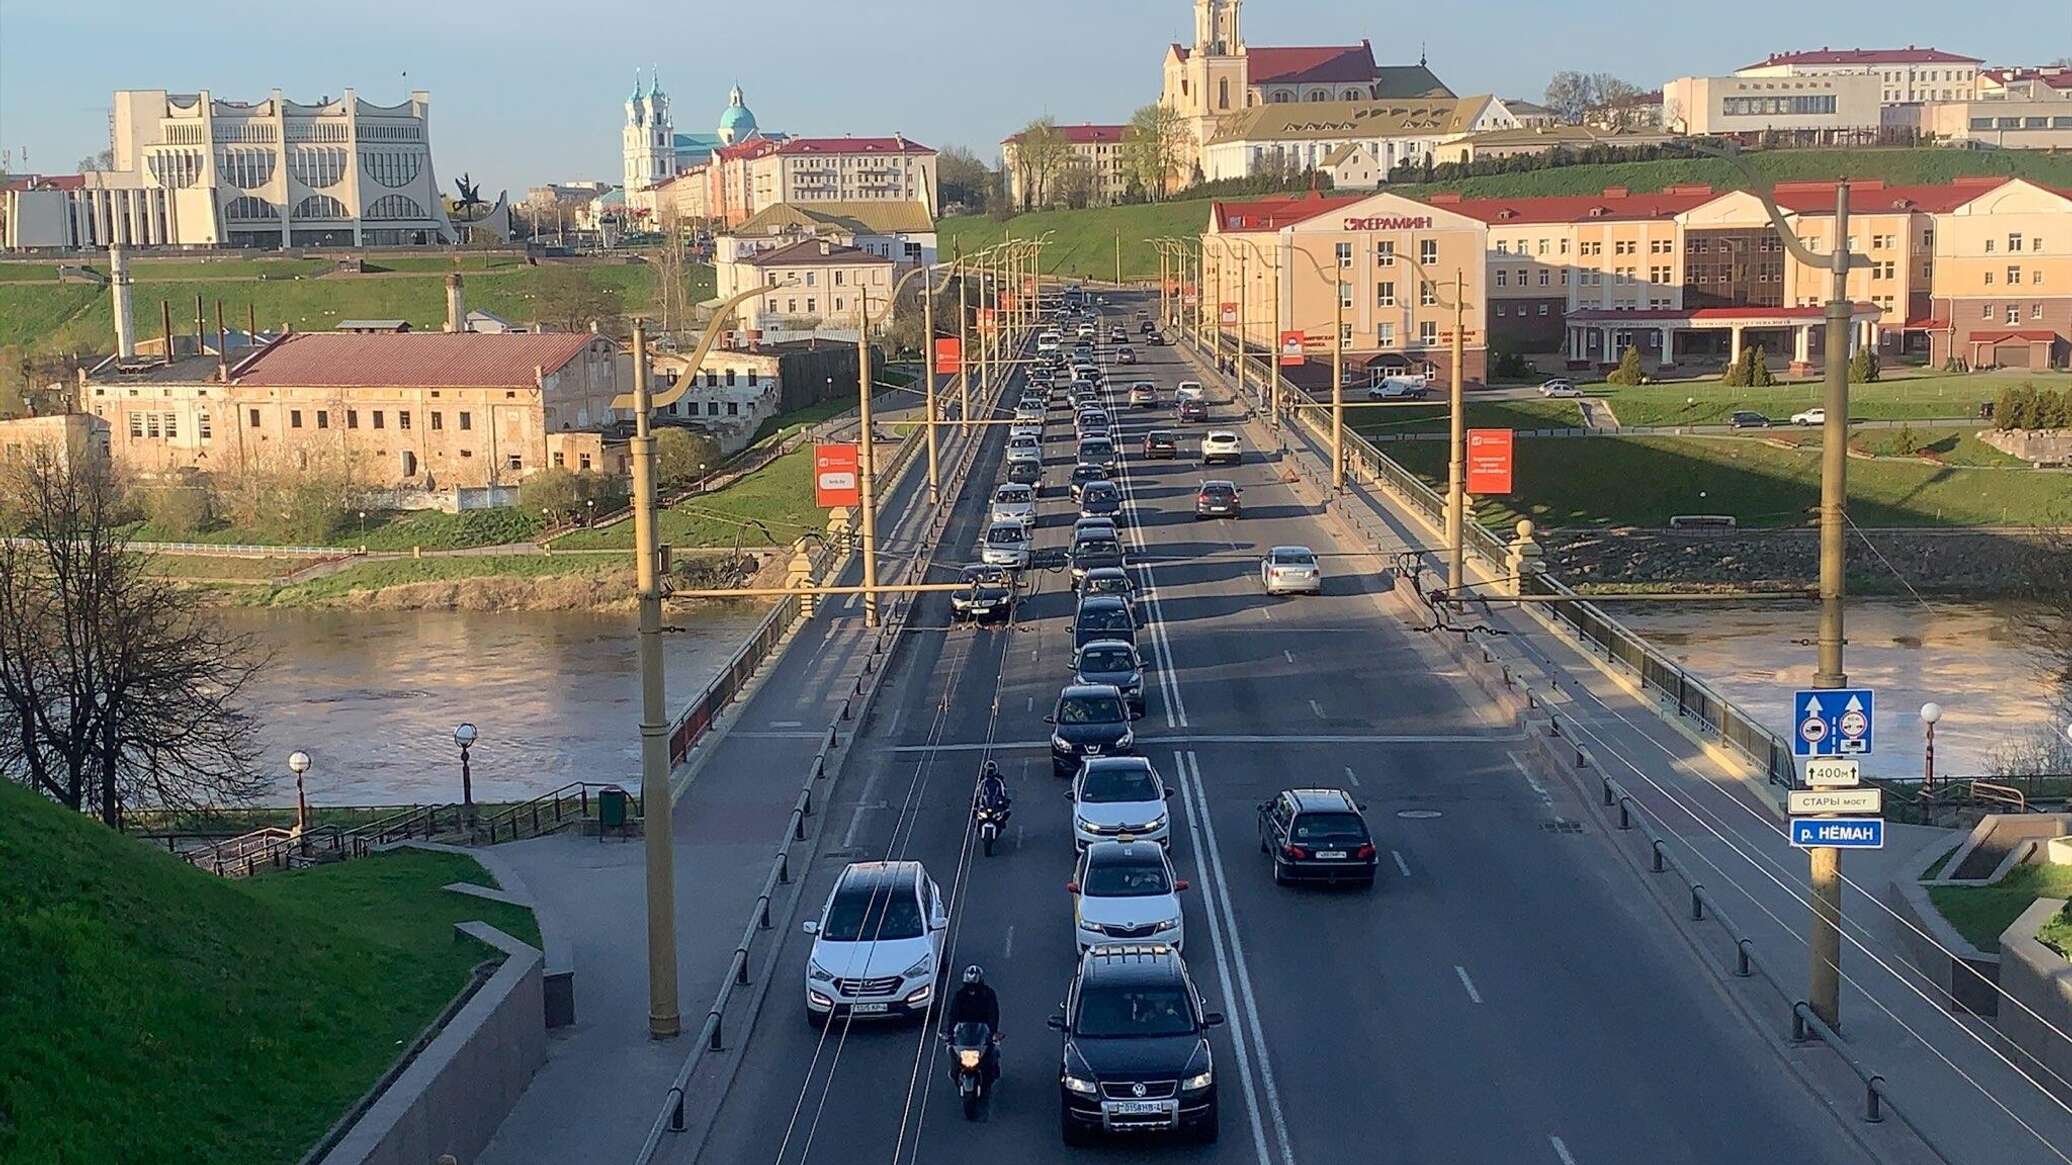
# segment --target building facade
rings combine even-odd
[[[1918,111],[1918,128],[1938,141],[1996,148],[2072,149],[2072,68],[2034,70],[1981,70],[1975,89],[1966,99],[1930,102],[1909,108]]]
[[[1367,39],[1353,45],[1251,48],[1242,37],[1242,0],[1194,0],[1194,36],[1192,44],[1171,43],[1163,60],[1160,105],[1177,113],[1182,125],[1181,179],[1200,162],[1202,151],[1229,119],[1258,105],[1442,98],[1455,96],[1421,61],[1415,66],[1378,66]]]
[[[1424,165],[1441,146],[1478,133],[1519,128],[1519,123],[1496,97],[1448,97],[1407,100],[1370,100],[1262,104],[1223,119],[1202,150],[1200,167],[1208,180],[1240,178],[1264,172],[1323,169],[1334,152],[1351,144],[1366,148],[1384,177],[1401,165]]]
[[[1840,137],[1875,134],[1883,123],[1881,95],[1885,84],[1880,77],[1862,71],[1744,76],[1684,76],[1666,83],[1662,93],[1662,127],[1672,133],[1699,136],[1746,136],[1777,133],[1809,133]]]
[[[768,294],[746,300],[740,311],[741,326],[755,342],[781,343],[794,338],[855,339],[868,295],[870,312],[881,320],[892,288],[894,264],[892,259],[825,238],[807,238],[788,245],[750,255],[738,263],[748,271],[737,275],[742,291],[757,284],[769,288]]]
[[[1960,99],[1968,94],[1984,61],[1948,51],[1910,46],[1898,49],[1821,49],[1777,53],[1736,71],[1735,76],[1753,78],[1832,76],[1871,76],[1878,81],[1879,102],[1889,104]]]
[[[1069,153],[1065,166],[1080,168],[1087,174],[1093,205],[1113,205],[1129,190],[1134,177],[1127,166],[1124,143],[1127,126],[1083,124],[1057,127]],[[1001,141],[1002,166],[1007,178],[1009,197],[1015,206],[1035,206],[1047,203],[1062,173],[1049,175],[1050,191],[1037,191],[1038,179],[1022,165],[1020,132]]]
[[[381,106],[362,100],[349,88],[342,97],[305,104],[287,100],[279,90],[253,104],[158,90],[117,91],[112,98],[110,168],[5,193],[8,249],[97,249],[116,244],[139,247],[328,247],[403,246],[456,242],[458,237],[444,207],[430,152],[428,93],[416,90],[400,105]]]
[[[626,192],[629,216],[651,223],[660,216],[664,199],[676,201],[671,212],[681,214],[683,192],[687,187],[676,183],[679,176],[705,168],[719,149],[763,136],[738,84],[733,86],[713,132],[705,134],[677,132],[670,98],[660,89],[658,75],[651,77],[646,93],[636,72],[634,88],[625,105],[625,123],[622,129],[622,189]],[[674,187],[666,194],[660,192],[662,187]],[[703,218],[703,213],[684,217]]]
[[[893,261],[901,270],[938,261],[936,225],[920,203],[839,202],[805,205],[779,204],[762,211],[712,241],[717,298],[724,299],[767,281],[767,274],[748,260],[808,239],[823,239]]]

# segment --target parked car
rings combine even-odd
[[[1387,376],[1369,388],[1367,393],[1368,399],[1376,401],[1401,400],[1422,400],[1431,392],[1430,383],[1423,377]]]
[[[1764,414],[1750,410],[1740,410],[1732,413],[1728,420],[1730,427],[1737,429],[1770,427],[1773,422]]]
[[[1826,416],[1824,407],[1816,407],[1793,414],[1790,420],[1794,425],[1803,426],[1815,426],[1824,424]]]
[[[1538,389],[1543,396],[1553,398],[1570,398],[1583,396],[1581,390],[1568,378],[1557,377],[1545,381]]]

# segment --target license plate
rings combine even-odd
[[[1111,1101],[1105,1103],[1106,1111],[1113,1116],[1129,1116],[1162,1115],[1168,1112],[1168,1102],[1158,1101]]]
[[[855,1014],[884,1014],[889,1012],[889,1004],[881,1002],[875,1003],[858,1003],[850,1006],[850,1010]]]
[[[1329,851],[1318,851],[1316,856],[1320,859],[1335,860],[1340,859],[1344,859],[1347,855],[1346,851],[1340,850],[1333,850]]]
[[[1100,745],[1090,745],[1085,748],[1086,755],[1093,756],[1100,756],[1102,749]]]

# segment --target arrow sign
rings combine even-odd
[[[1805,770],[1805,782],[1809,787],[1817,789],[1854,787],[1860,784],[1859,762],[1852,759],[1813,759],[1808,761]]]
[[[1796,691],[1793,702],[1796,725],[1793,737],[1794,755],[1800,757],[1863,756],[1873,753],[1874,733],[1874,692],[1870,689],[1817,689]]]

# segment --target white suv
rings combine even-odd
[[[1233,464],[1242,462],[1242,443],[1237,433],[1229,430],[1210,430],[1201,440],[1201,461],[1205,465],[1223,461]]]
[[[1076,945],[1081,953],[1095,945],[1122,942],[1164,942],[1179,950],[1184,940],[1184,919],[1178,893],[1188,888],[1188,882],[1176,878],[1164,847],[1146,842],[1109,840],[1091,844],[1080,857],[1070,889],[1075,898],[1074,920]]]
[[[949,916],[937,886],[918,861],[851,863],[840,875],[818,918],[803,923],[804,931],[815,938],[804,977],[807,1021],[817,1028],[833,1017],[925,1016],[936,1001]]]
[[[1172,794],[1148,758],[1140,756],[1087,757],[1071,789],[1074,845],[1078,850],[1101,840],[1129,839],[1154,842],[1162,846],[1170,845],[1170,820],[1167,801]]]

